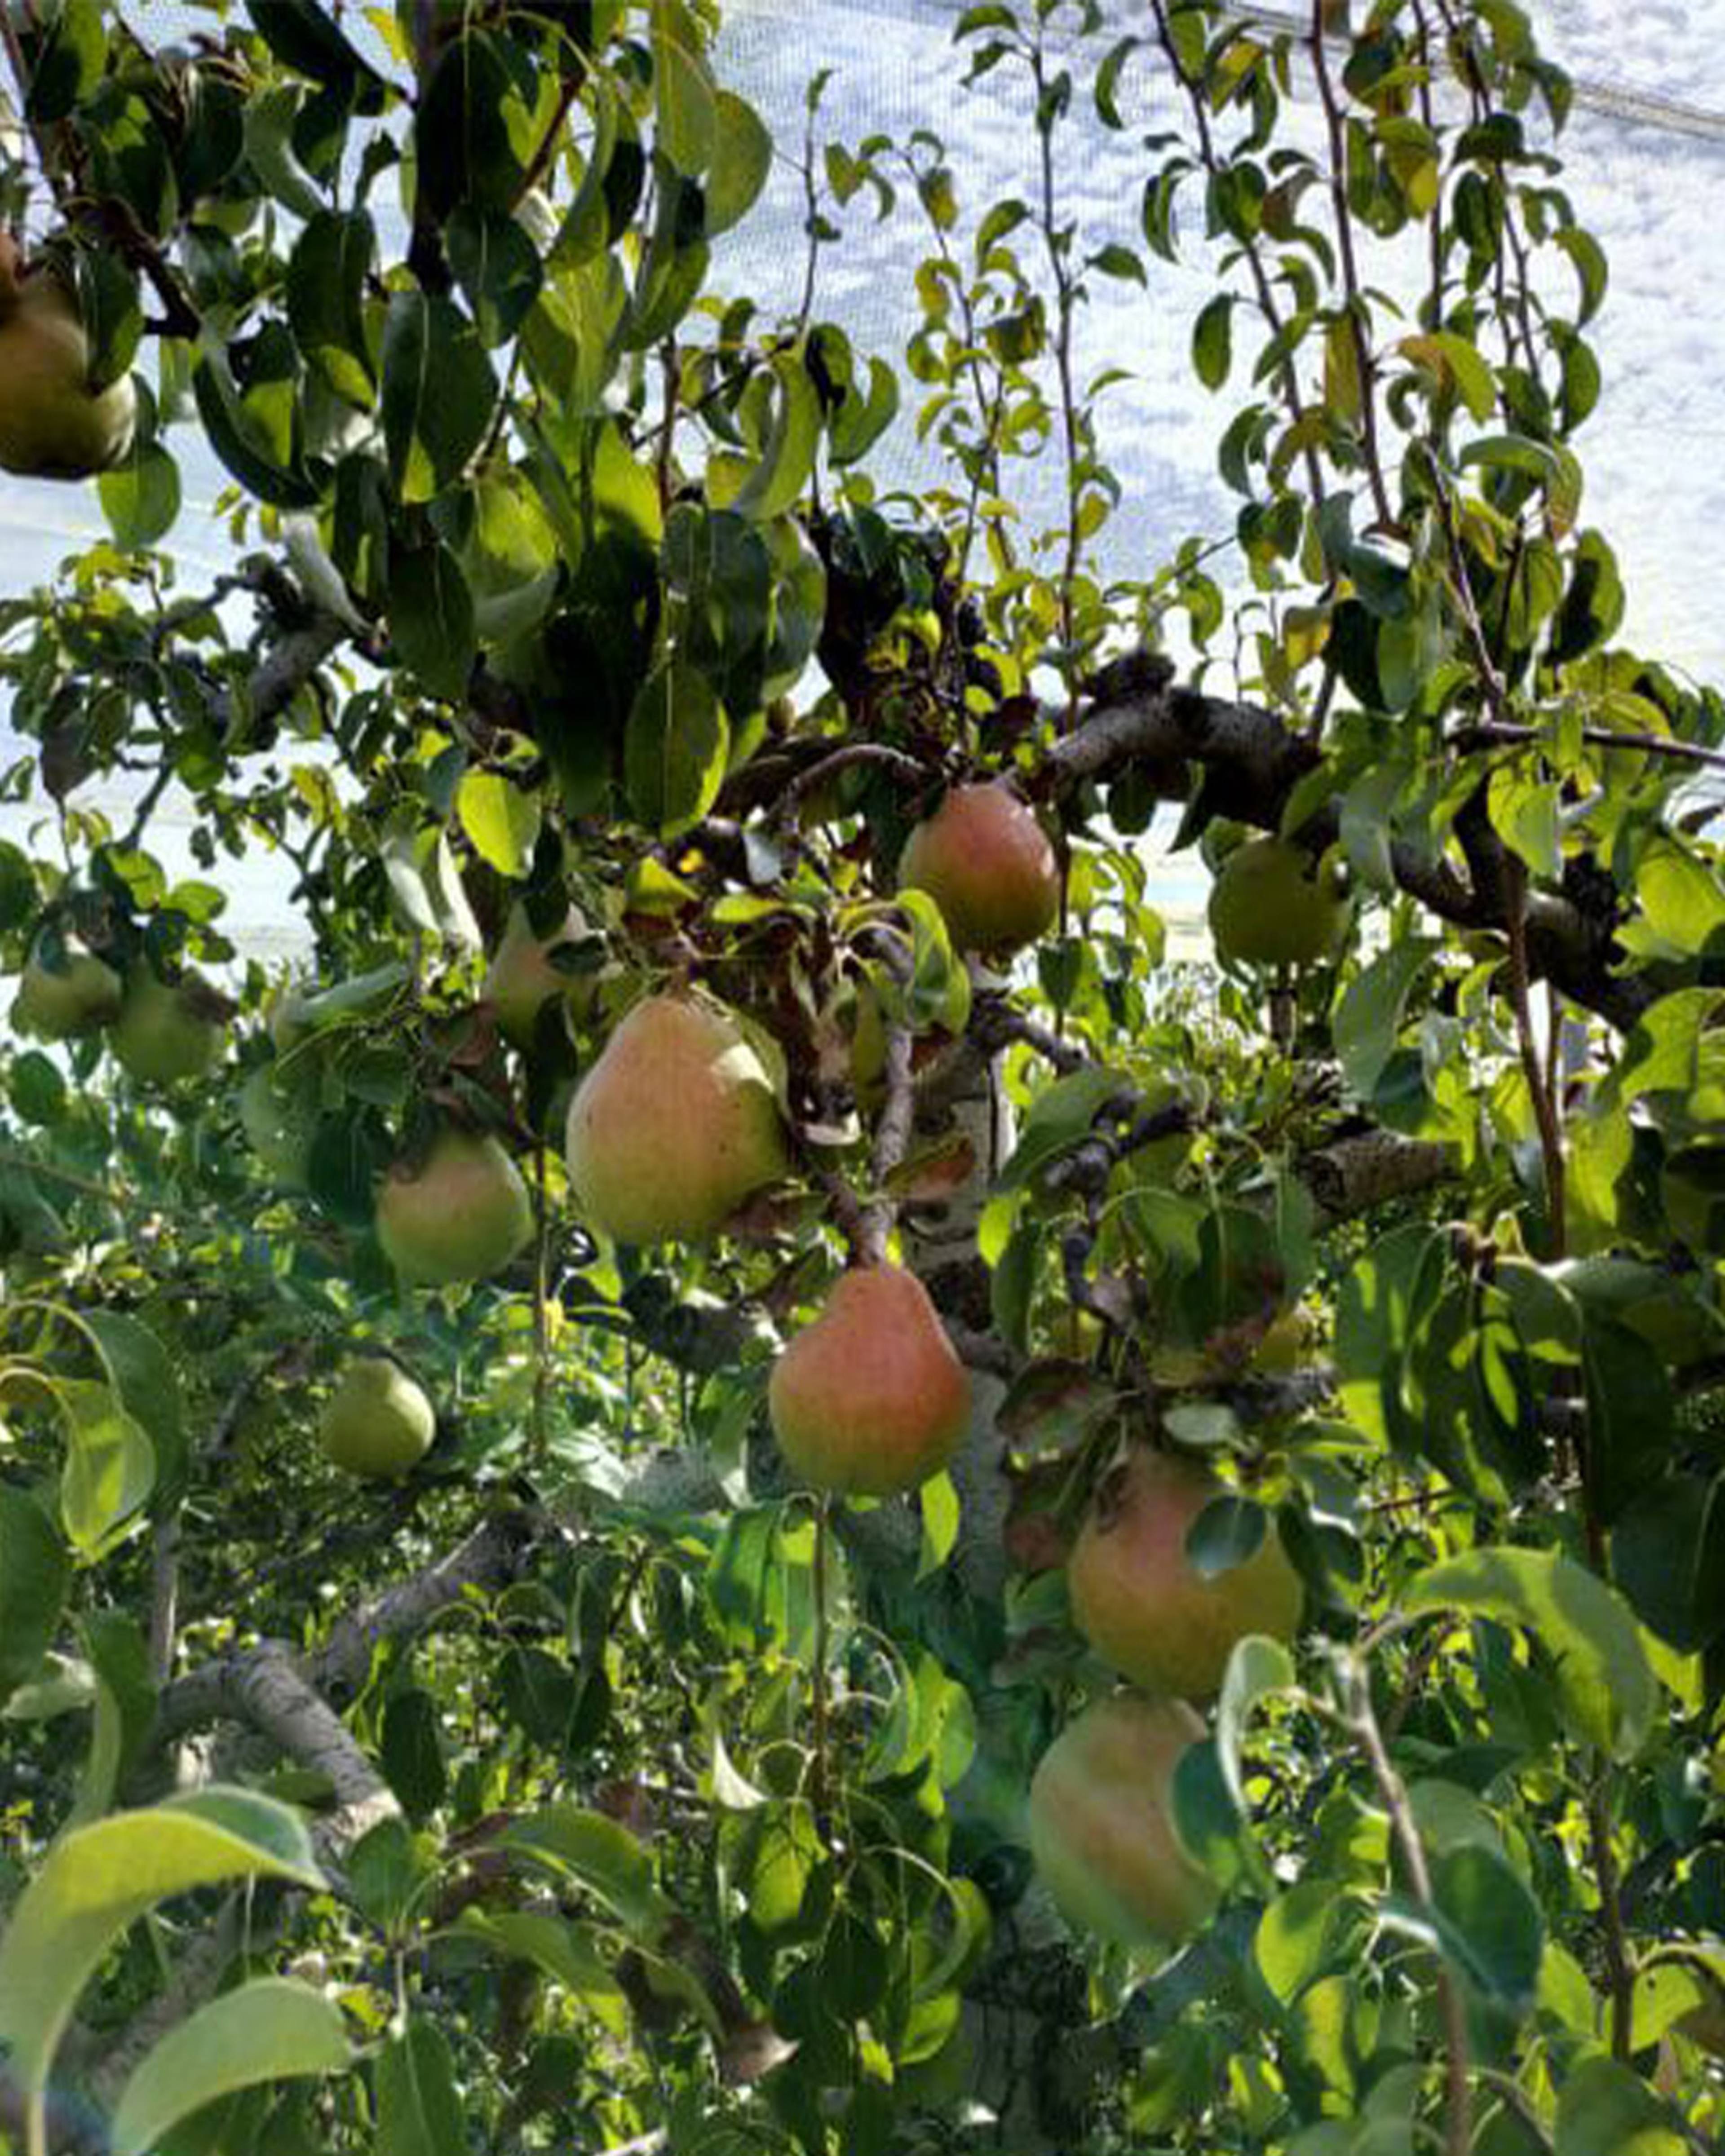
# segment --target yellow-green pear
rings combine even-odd
[[[1227,855],[1211,889],[1207,914],[1217,954],[1228,963],[1271,967],[1311,965],[1332,954],[1346,931],[1350,912],[1344,868],[1336,856],[1317,861],[1304,850],[1278,838],[1262,837],[1240,845]]]
[[[203,978],[190,972],[172,984],[162,979],[147,961],[139,960],[127,973],[121,1005],[108,1039],[116,1058],[134,1079],[145,1083],[166,1086],[206,1075],[219,1059],[224,1042],[223,999]]]
[[[424,1159],[398,1162],[385,1178],[377,1197],[374,1224],[383,1251],[404,1281],[421,1285],[444,1285],[485,1278],[502,1270],[531,1240],[535,1224],[531,1196],[514,1162],[495,1137],[447,1127],[439,1132]]]
[[[435,1414],[430,1401],[417,1382],[387,1356],[362,1356],[349,1360],[320,1418],[319,1437],[321,1448],[332,1464],[345,1471],[372,1479],[397,1479],[405,1475],[426,1452],[434,1435]]]
[[[123,991],[121,976],[103,961],[81,947],[68,946],[58,966],[50,966],[39,950],[32,953],[23,969],[12,1011],[14,1023],[41,1039],[56,1040],[86,1037],[112,1020],[120,1010]]]
[[[131,446],[136,416],[136,393],[129,375],[93,394],[89,385],[90,345],[76,302],[56,270],[47,265],[27,271],[15,240],[0,232],[0,467],[22,475],[80,480],[109,469],[123,459]]]
[[[551,954],[558,946],[587,937],[588,928],[578,910],[572,906],[562,927],[542,939],[534,933],[524,905],[517,904],[511,911],[502,937],[487,973],[482,993],[496,1011],[499,1028],[511,1044],[522,1050],[531,1046],[541,1010],[552,998],[567,998],[579,1013],[591,1009],[597,974],[565,973],[552,962]]]

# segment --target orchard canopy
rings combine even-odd
[[[1322,0],[1274,16],[1206,0],[1009,0],[950,10],[940,31],[1009,152],[999,193],[937,131],[854,128],[814,30],[782,21],[808,90],[772,127],[732,80],[714,0],[11,1],[1,15],[0,461],[10,506],[71,501],[107,535],[1,593],[0,964],[0,2144],[17,2156],[1707,2156],[1725,2136],[1725,701],[1625,629],[1637,616],[1584,480],[1608,268],[1564,162],[1574,87],[1514,0]],[[1132,387],[1086,336],[1104,305],[1178,326],[1226,511],[1177,535],[1127,480],[1111,424]],[[1175,959],[1148,891],[1172,860],[1208,900],[1209,955]],[[790,185],[785,308],[751,290],[750,217]],[[232,898],[267,890],[291,965],[241,950]],[[845,267],[883,228],[910,271],[885,295]],[[218,471],[215,538],[181,475]]]

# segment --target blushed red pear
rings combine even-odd
[[[1226,1489],[1204,1466],[1140,1445],[1106,1478],[1081,1527],[1067,1566],[1073,1621],[1100,1656],[1124,1677],[1149,1691],[1204,1701],[1218,1691],[1235,1643],[1250,1633],[1288,1640],[1298,1627],[1302,1589],[1273,1522],[1253,1556],[1209,1578],[1201,1574],[1186,1552],[1186,1536],[1199,1515]]]
[[[576,1204],[587,1222],[621,1244],[705,1240],[756,1191],[781,1178],[789,1165],[784,1131],[775,1093],[759,1054],[739,1026],[721,1009],[691,997],[662,993],[636,1004],[615,1029],[571,1101],[567,1129],[567,1168]]]
[[[948,1464],[969,1424],[971,1383],[925,1289],[915,1276],[897,1267],[880,1265],[845,1272],[835,1281],[821,1314],[793,1338],[774,1368],[768,1391],[769,1415],[781,1450],[797,1476],[812,1488],[839,1494],[888,1496],[911,1491]]]
[[[956,786],[945,795],[933,815],[914,829],[901,855],[899,886],[922,890],[936,901],[954,946],[964,951],[1006,953],[1033,943],[1049,930],[1058,915],[1060,886],[1059,862],[1050,839],[1031,808],[1001,783]]]
[[[1033,1778],[1029,1804],[1029,1840],[1037,1871],[1073,1928],[1142,1952],[1171,1948],[1199,1928],[1214,1909],[1219,1890],[1179,1844],[1172,1817],[1172,1780],[1182,1755],[1206,1733],[1200,1717],[1183,1701],[1122,1692],[1095,1702],[1064,1730],[1044,1755]]]

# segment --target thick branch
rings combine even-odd
[[[1086,782],[1106,779],[1136,764],[1149,773],[1168,799],[1184,800],[1194,788],[1193,766],[1204,772],[1207,793],[1218,813],[1266,829],[1277,829],[1291,792],[1322,762],[1318,751],[1269,710],[1172,688],[1098,701],[1076,731],[1052,744],[1043,760],[1041,789],[1057,797]],[[1608,924],[1594,921],[1559,894],[1530,890],[1526,903],[1526,945],[1529,978],[1548,979],[1571,1001],[1627,1032],[1655,998],[1647,982],[1614,971],[1620,954]],[[1394,841],[1389,852],[1398,886],[1450,925],[1507,936],[1502,892],[1497,878],[1477,882],[1452,861]],[[1333,842],[1339,825],[1337,805],[1320,806],[1301,827],[1301,839],[1317,849]]]
[[[1437,1142],[1414,1140],[1388,1131],[1371,1131],[1337,1139],[1300,1158],[1295,1169],[1330,1223],[1347,1219],[1399,1198],[1413,1195],[1453,1178],[1458,1172],[1456,1158],[1450,1147]]]

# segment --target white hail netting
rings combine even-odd
[[[1725,529],[1725,301],[1717,204],[1725,191],[1725,0],[1529,0],[1543,48],[1578,79],[1579,104],[1560,146],[1577,213],[1607,249],[1612,283],[1592,334],[1605,373],[1604,395],[1577,443],[1588,475],[1584,516],[1608,531],[1630,589],[1629,639],[1700,679],[1725,680],[1725,610],[1720,607],[1719,536]],[[759,108],[784,151],[754,213],[716,250],[715,285],[755,299],[767,316],[796,306],[805,261],[799,157],[805,85],[816,67],[833,69],[818,131],[854,148],[866,135],[931,130],[947,143],[966,225],[998,198],[1032,192],[1034,141],[1021,82],[1007,66],[964,90],[964,54],[951,40],[959,0],[735,0],[721,44],[719,73]],[[1124,483],[1125,501],[1104,542],[1106,566],[1119,573],[1147,572],[1185,535],[1227,531],[1238,505],[1215,475],[1214,444],[1248,377],[1251,346],[1242,315],[1230,388],[1213,398],[1189,374],[1190,323],[1213,287],[1214,254],[1202,241],[1194,187],[1181,216],[1183,262],[1173,268],[1147,255],[1147,290],[1098,277],[1081,322],[1081,377],[1119,364],[1133,377],[1107,393],[1102,446]],[[1147,157],[1138,137],[1178,126],[1184,116],[1159,61],[1143,55],[1125,80],[1123,136],[1101,127],[1086,90],[1096,60],[1115,36],[1149,28],[1145,0],[1106,0],[1107,32],[1071,58],[1078,84],[1060,180],[1065,213],[1077,215],[1086,245],[1141,240],[1137,218]],[[930,235],[906,190],[896,216],[877,225],[867,190],[845,213],[843,240],[822,252],[816,311],[843,322],[860,349],[897,361],[918,316],[911,278]],[[94,489],[0,479],[0,593],[15,593],[46,577],[70,546],[100,531]],[[170,540],[187,583],[208,578],[225,557],[224,536],[207,512],[223,475],[188,429],[173,437],[185,469],[187,506]],[[263,861],[240,872],[230,924],[247,948],[281,947],[280,878]],[[905,415],[872,459],[880,485],[916,487],[939,470],[913,435],[919,385],[905,379]],[[1012,472],[1028,532],[1058,513],[1060,470],[1054,456]],[[128,11],[142,35],[166,41],[208,22],[207,13],[160,0]],[[1200,886],[1185,864],[1159,864],[1156,896],[1178,917],[1196,907]],[[172,821],[151,827],[162,853],[177,852]],[[1556,303],[1569,305],[1568,270],[1552,270]],[[362,44],[372,33],[352,8],[343,23]],[[18,811],[0,807],[0,834],[18,829]],[[1034,234],[1016,235],[1027,262],[1036,258]]]

